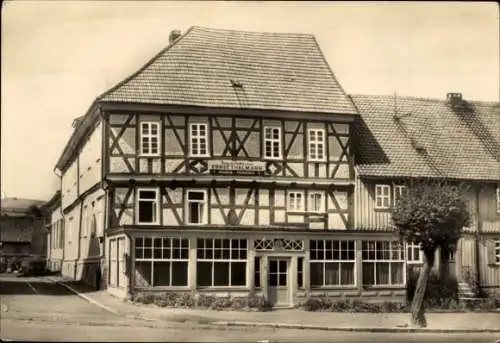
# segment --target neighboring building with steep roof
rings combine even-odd
[[[356,122],[356,176],[355,227],[367,232],[388,233],[392,231],[390,209],[408,181],[413,178],[425,178],[453,180],[472,186],[468,197],[472,221],[466,235],[460,241],[455,255],[450,259],[451,269],[463,283],[472,278],[478,278],[485,288],[500,291],[500,102],[467,101],[458,93],[450,93],[445,100],[406,97],[355,95],[352,98],[360,112]],[[422,261],[417,247],[409,247],[407,255],[416,262]]]
[[[41,256],[45,256],[46,251],[45,240],[45,234],[43,226],[43,211],[42,206],[44,202],[38,200],[14,198],[3,198],[0,204],[0,256],[4,262],[10,259],[22,259],[34,255]]]

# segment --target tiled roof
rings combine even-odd
[[[500,103],[494,102],[464,101],[462,106],[453,108],[447,100],[439,100],[405,97],[381,96],[356,95],[351,97],[361,113],[356,122],[356,130],[358,137],[357,158],[357,168],[360,176],[369,177],[434,177],[469,180],[500,181]],[[399,119],[395,120],[395,114]]]
[[[230,108],[239,108],[333,113],[356,113],[354,106],[337,81],[322,53],[314,36],[305,34],[247,32],[241,31],[205,28],[194,26],[172,44],[162,51],[137,72],[101,96],[100,101],[107,102],[144,103]],[[232,82],[242,85],[236,88]]]

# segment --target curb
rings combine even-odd
[[[50,280],[64,287],[70,291],[88,302],[93,304],[107,311],[116,315],[121,315],[119,312],[102,304],[99,302],[94,300],[79,292],[70,286],[65,283],[64,281],[60,281],[53,279],[50,278]]]
[[[397,333],[500,333],[500,329],[438,329],[416,328],[402,328],[396,327],[392,328],[370,327],[363,328],[335,327],[312,325],[278,323],[254,322],[240,322],[236,321],[232,322],[220,321],[215,322],[211,322],[210,325],[223,326],[257,327],[292,329],[315,330],[346,332],[359,332],[390,333],[388,332]]]

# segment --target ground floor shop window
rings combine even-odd
[[[198,239],[197,244],[197,286],[202,287],[233,286],[246,286],[247,249],[247,240],[243,239]]]
[[[141,237],[135,238],[135,285],[139,287],[172,286],[188,286],[189,240],[180,238]]]
[[[363,241],[362,246],[363,285],[378,285],[382,286],[395,285],[402,285],[404,282],[404,252],[401,244],[396,241]]]
[[[332,286],[351,286],[355,285],[355,240],[310,240],[310,281],[311,287]]]

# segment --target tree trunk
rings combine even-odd
[[[427,326],[425,315],[425,308],[424,303],[427,283],[431,269],[434,263],[434,257],[435,249],[434,251],[424,252],[424,264],[420,271],[419,277],[417,283],[411,307],[411,324],[423,327]]]
[[[449,266],[450,254],[450,250],[447,249],[442,247],[440,250],[440,262],[439,271],[440,279],[443,280],[449,275],[449,270],[450,270]]]

